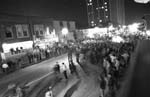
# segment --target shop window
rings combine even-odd
[[[20,38],[24,38],[29,37],[29,32],[28,25],[26,24],[19,24],[14,26],[16,26],[17,37]]]
[[[12,28],[14,27],[10,26],[8,27],[6,27],[5,32],[5,37],[9,39],[9,38],[13,38],[13,32]]]

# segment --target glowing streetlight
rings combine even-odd
[[[68,33],[68,29],[67,28],[63,28],[62,30],[62,34],[66,36]]]

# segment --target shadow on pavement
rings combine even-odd
[[[69,89],[68,90],[64,96],[65,97],[71,97],[73,93],[77,90],[81,81],[80,79],[76,84],[75,84]]]

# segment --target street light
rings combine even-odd
[[[64,40],[63,41],[66,42],[66,36],[68,33],[69,32],[67,28],[64,28],[62,29],[62,34],[64,36]],[[64,40],[65,40],[65,41]]]
[[[65,37],[68,33],[68,29],[67,28],[63,28],[62,31],[62,33]]]

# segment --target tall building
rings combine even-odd
[[[124,11],[125,13],[124,9],[125,11],[124,6],[124,0],[86,0],[87,6],[87,7],[88,23],[90,27],[99,26],[107,26],[109,22],[110,22],[116,25],[116,24],[119,25],[117,24],[121,25],[125,24],[125,15]]]
[[[124,25],[125,23],[125,0],[110,0],[110,10],[111,8],[110,15],[110,21],[115,25]]]
[[[86,0],[87,6],[88,21],[89,26],[91,27],[98,26],[102,26],[109,22],[110,20],[110,1],[108,0]]]

